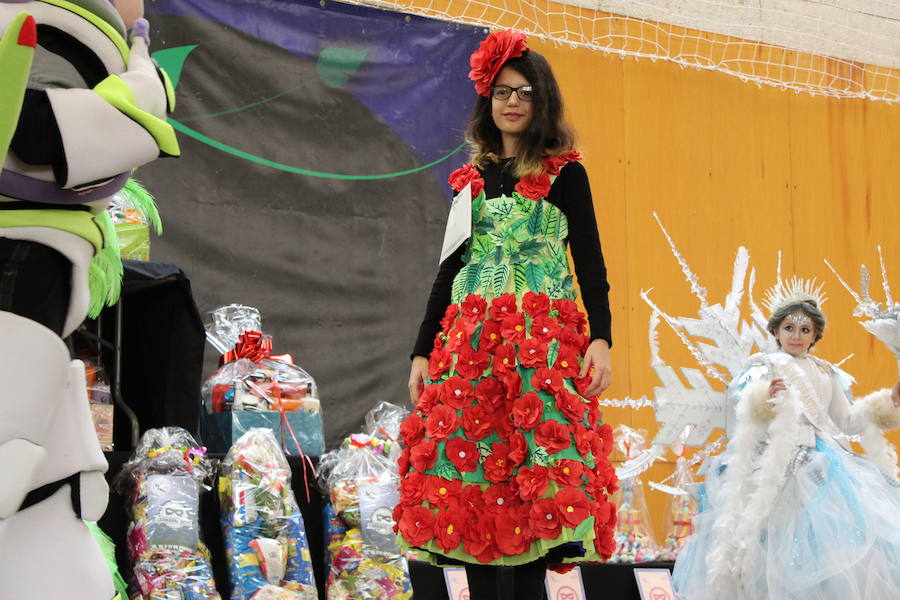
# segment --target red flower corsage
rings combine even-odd
[[[454,191],[458,193],[467,185],[471,183],[471,192],[472,198],[477,198],[483,190],[485,182],[475,167],[471,164],[467,164],[451,173],[448,179],[448,183]]]
[[[522,178],[515,186],[514,190],[522,196],[533,200],[537,200],[546,197],[549,193],[551,186],[551,182],[547,171],[535,176],[530,176]]]
[[[475,89],[478,94],[484,97],[489,97],[491,85],[504,64],[510,59],[521,56],[527,50],[526,37],[524,33],[511,30],[492,32],[480,44],[478,49],[470,56],[470,64],[472,68],[468,75],[475,83]]]

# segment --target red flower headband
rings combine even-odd
[[[489,34],[486,39],[481,42],[478,49],[470,56],[470,64],[472,68],[468,75],[475,83],[475,89],[478,94],[485,97],[489,97],[491,84],[503,66],[509,59],[521,56],[528,50],[525,34],[514,30],[504,30]]]

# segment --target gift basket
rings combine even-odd
[[[146,261],[150,260],[150,228],[158,235],[162,234],[162,225],[153,196],[136,179],[129,179],[121,190],[114,194],[107,209],[115,228],[119,243],[120,254],[122,258],[135,260]]]
[[[113,451],[113,429],[114,409],[111,396],[110,387],[102,367],[89,360],[85,360],[85,375],[89,406],[94,426],[100,446],[103,451]]]
[[[398,444],[393,441],[398,435],[400,424],[407,414],[405,410],[383,402],[367,415],[367,433],[353,434],[345,440],[339,448],[324,455],[320,462],[319,481],[330,500],[330,508],[326,509],[325,534],[330,556],[326,586],[328,600],[409,600],[412,596],[407,562],[396,542],[392,512],[399,500],[397,466]]]
[[[659,560],[674,561],[685,541],[693,532],[693,519],[697,513],[697,502],[688,491],[695,485],[693,473],[688,460],[684,456],[680,456],[676,461],[675,469],[673,475],[673,484],[671,488],[667,486],[662,490],[669,494],[668,499],[668,533],[663,543]]]
[[[615,535],[616,549],[609,561],[616,563],[637,563],[653,561],[659,559],[660,549],[654,539],[643,487],[643,483],[638,473],[629,477],[620,479],[620,487],[611,500],[618,508]],[[646,438],[644,433],[620,424],[615,431],[614,438],[626,461],[641,454],[646,449]]]
[[[136,450],[117,476],[115,486],[126,498],[126,506],[130,519],[127,538],[128,554],[132,565],[131,582],[131,600],[220,600],[214,583],[208,550],[200,538],[199,513],[199,494],[210,489],[207,483],[211,474],[211,464],[204,451],[186,430],[175,427],[148,430],[142,437]]]
[[[220,466],[218,491],[220,500],[221,519],[232,587],[232,600],[314,600],[318,598],[304,522],[290,485],[290,466],[271,429],[253,428],[239,438],[231,448]]]
[[[320,405],[316,385],[312,377],[295,363],[290,355],[272,355],[272,339],[261,332],[261,318],[258,309],[239,305],[228,305],[211,312],[212,322],[206,325],[208,341],[221,353],[220,368],[207,379],[202,388],[202,397],[205,410],[202,424],[203,438],[213,452],[225,452],[235,440],[254,427],[268,428],[274,432],[285,452],[292,455],[320,456],[324,449]]]

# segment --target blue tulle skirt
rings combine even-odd
[[[721,493],[728,453],[710,465],[703,489],[700,512],[695,521],[695,534],[686,542],[676,562],[673,578],[678,595],[685,600],[900,600],[900,487],[871,463],[843,449],[831,440],[817,439],[816,448],[801,448],[791,464],[789,476],[758,533],[748,544],[759,544],[747,555],[756,557],[750,580],[731,581],[728,592],[713,593],[707,583],[707,558],[712,546],[713,526],[718,516],[716,502]]]

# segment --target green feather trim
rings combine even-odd
[[[103,245],[95,254],[89,268],[89,281],[90,301],[88,314],[92,319],[99,315],[105,305],[111,306],[117,302],[120,296],[123,267],[119,254],[118,241],[114,225],[108,213],[104,210],[93,219],[103,236]]]
[[[127,586],[125,581],[119,572],[115,555],[115,545],[111,538],[102,531],[96,523],[84,521],[85,524],[91,532],[103,555],[112,578],[115,588],[118,593],[116,598],[127,598]]]
[[[130,207],[141,213],[147,223],[150,225],[157,235],[162,235],[162,225],[157,205],[153,196],[139,181],[133,178],[129,178],[125,185],[119,193],[124,197]]]

